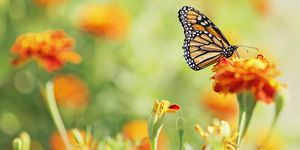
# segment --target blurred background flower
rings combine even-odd
[[[129,14],[124,10],[118,6],[114,4],[98,4],[94,3],[92,4],[88,4],[82,8],[80,17],[79,18],[79,25],[82,30],[110,39],[117,39],[124,38],[124,37],[128,30],[129,20]]]
[[[74,44],[74,40],[68,37],[64,31],[60,30],[52,31],[48,31],[36,33],[29,33],[19,36],[12,47],[11,50],[16,56],[12,63],[16,66],[25,63],[29,58],[33,58],[49,72],[55,71],[59,69],[63,66],[65,62],[69,62],[77,64],[81,61],[81,56],[72,50]]]
[[[85,108],[88,104],[89,100],[89,91],[86,84],[77,77],[76,75],[72,74],[66,74],[64,75],[60,75],[55,77],[54,80],[54,92],[56,100],[58,104],[58,105],[67,107],[75,109],[81,109]]]
[[[235,119],[236,119],[238,112],[238,106],[236,98],[236,96],[232,94],[220,94],[213,91],[207,91],[202,94],[200,100],[200,106],[207,108],[205,109],[212,113],[214,117],[224,120],[228,121],[232,121]]]
[[[270,5],[270,0],[251,0],[251,5],[252,3],[253,7],[259,15],[264,16],[268,15],[266,14],[269,13]]]

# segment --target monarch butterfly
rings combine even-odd
[[[223,34],[218,28],[210,19],[200,12],[192,7],[184,6],[178,12],[179,16],[179,20],[183,26],[184,30],[185,37],[183,45],[184,52],[184,56],[187,63],[193,70],[197,71],[216,63],[223,57],[228,58],[232,56],[238,47],[239,46],[231,45],[230,44]]]

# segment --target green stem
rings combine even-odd
[[[63,122],[58,109],[57,106],[54,94],[53,87],[53,82],[49,81],[46,84],[46,89],[45,98],[48,105],[48,108],[54,122],[57,128],[59,133],[61,136],[67,150],[71,150],[71,145],[69,139],[67,135],[67,131],[66,130]]]
[[[179,141],[180,139],[179,143],[180,141],[179,146],[179,150],[183,150],[183,139],[181,135]]]
[[[152,114],[150,118],[149,117],[148,126],[148,134],[150,141],[151,150],[157,150],[157,144],[159,135],[161,130],[163,126],[163,124],[164,116],[159,116],[155,114]]]
[[[241,141],[245,134],[247,130],[250,123],[250,122],[254,109],[256,105],[256,101],[252,93],[247,91],[245,92],[240,93],[237,95],[237,99],[239,104],[239,116],[238,129],[237,146],[239,146],[241,142]]]
[[[178,133],[179,139],[179,150],[183,150],[183,141],[184,127],[184,121],[183,117],[178,117],[176,123]]]
[[[157,150],[157,139],[159,138],[155,137],[152,137],[154,138],[150,139],[151,150]]]
[[[237,144],[239,147],[242,137],[243,137],[243,133],[245,128],[246,112],[245,111],[241,112],[240,110],[239,120],[238,131]]]

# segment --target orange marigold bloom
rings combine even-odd
[[[221,94],[211,91],[204,93],[201,99],[201,104],[211,112],[216,117],[223,120],[230,120],[236,117],[238,110],[238,104],[235,96],[231,94],[227,94],[225,95]]]
[[[58,104],[72,108],[83,108],[88,104],[89,98],[89,92],[87,87],[85,83],[80,80],[77,76],[70,74],[65,74],[67,75],[62,75],[55,77],[54,82],[54,92],[56,100]]]
[[[273,102],[276,91],[279,89],[280,85],[275,79],[279,74],[275,67],[275,65],[271,63],[265,58],[261,55],[259,55],[255,58],[246,59],[234,57],[231,59],[221,59],[220,63],[214,66],[213,70],[216,74],[211,78],[214,79],[214,83],[213,87],[216,92],[227,93],[238,93],[244,91],[251,91],[255,96],[256,100],[261,100],[267,103]]]
[[[50,140],[50,144],[51,150],[66,150],[66,148],[62,138],[58,132],[54,132],[51,137]],[[95,149],[95,148],[92,143],[93,142],[93,138],[91,134],[90,137],[85,137],[87,136],[85,132],[86,131],[79,130],[81,136],[84,141],[84,145],[88,147],[91,150]],[[67,133],[71,145],[74,149],[82,147],[82,145],[80,145],[76,139],[72,130],[68,130]]]
[[[80,55],[72,51],[74,44],[74,40],[66,35],[65,31],[59,30],[54,31],[49,31],[37,33],[29,33],[19,36],[13,45],[11,50],[16,56],[12,63],[16,66],[24,63],[30,58],[32,58],[38,62],[49,72],[55,71],[59,69],[67,62],[75,63],[76,64],[80,63],[81,59]]]
[[[127,139],[141,142],[136,149],[137,150],[150,150],[150,141],[148,137],[147,125],[147,121],[143,120],[134,120],[125,124],[123,128],[123,135],[125,139]],[[158,149],[164,150],[167,146],[167,139],[166,134],[162,131],[159,136],[158,141]]]
[[[129,20],[128,13],[117,6],[112,4],[89,4],[83,8],[83,11],[81,15],[79,24],[81,29],[88,32],[92,33],[111,39],[118,39],[122,38],[128,29]]]

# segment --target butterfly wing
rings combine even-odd
[[[200,12],[192,7],[186,6],[185,6],[181,8],[178,13],[179,15],[179,19],[184,29],[185,35],[187,35],[194,30],[201,31],[206,31],[218,38],[221,39],[223,46],[226,47],[230,45],[228,41],[223,34],[219,29],[210,19]]]
[[[184,52],[184,56],[187,63],[193,70],[200,70],[213,64],[219,61],[222,56],[222,52],[224,48],[224,45],[223,45],[221,40],[215,36],[211,34],[206,31],[190,31],[186,36],[183,46]]]

